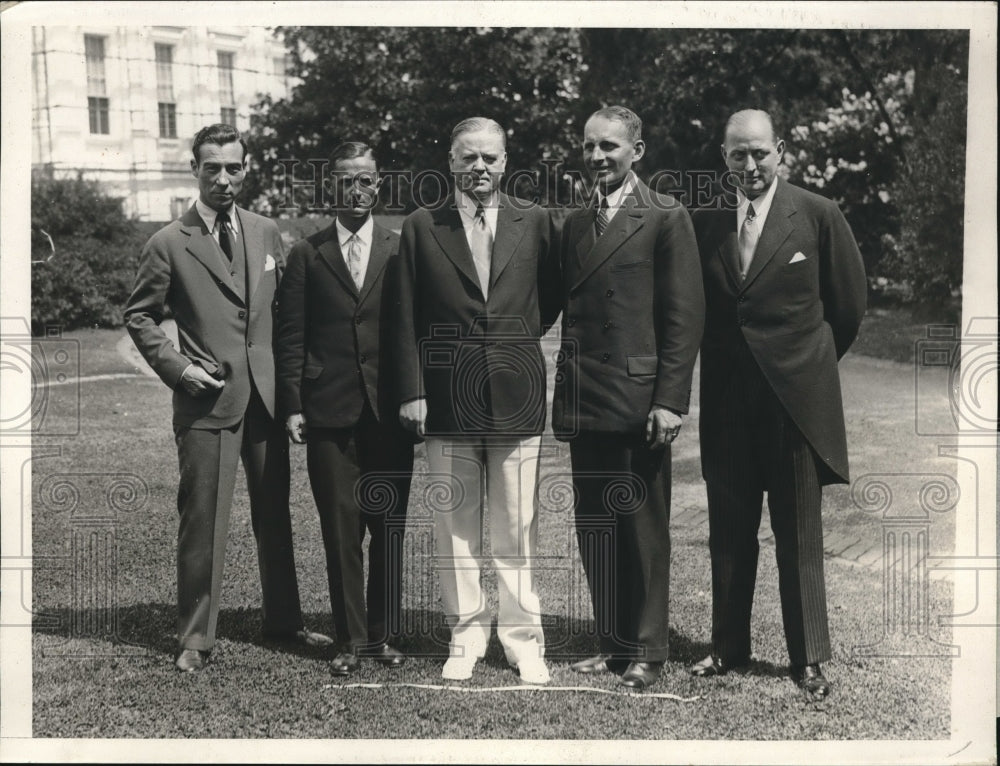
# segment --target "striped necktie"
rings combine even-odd
[[[493,237],[486,220],[484,207],[480,204],[477,208],[470,238],[470,248],[472,252],[474,263],[484,298],[488,295]]]

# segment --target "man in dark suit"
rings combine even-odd
[[[558,312],[553,290],[559,273],[554,259],[550,218],[540,207],[497,191],[506,163],[505,132],[494,120],[478,117],[462,121],[452,131],[449,161],[456,187],[444,205],[415,212],[404,221],[401,239],[397,368],[401,394],[400,421],[420,436],[425,436],[432,481],[443,483],[442,502],[434,510],[442,601],[451,632],[450,655],[441,674],[450,681],[470,678],[477,660],[485,654],[491,627],[490,611],[479,584],[484,493],[490,518],[491,553],[499,589],[498,635],[508,660],[526,683],[548,682],[539,602],[532,575],[537,549],[536,484],[541,435],[545,418],[546,375],[539,339]]]
[[[624,670],[620,683],[639,690],[655,684],[668,653],[669,517],[672,442],[688,409],[693,368],[702,332],[704,302],[694,233],[686,209],[674,198],[654,193],[640,181],[631,168],[644,154],[640,118],[628,108],[614,106],[595,112],[584,125],[583,160],[597,187],[591,206],[569,214],[562,233],[563,312],[561,361],[555,394],[552,425],[557,438],[568,439],[577,498],[576,515],[577,537],[590,590],[599,642],[599,655],[572,665],[575,672],[590,673]]]
[[[274,419],[273,303],[283,262],[281,239],[275,223],[234,205],[247,173],[247,147],[237,130],[219,123],[202,129],[193,140],[191,168],[199,183],[199,199],[185,215],[154,234],[143,250],[134,289],[124,313],[126,328],[148,364],[173,391],[173,425],[180,464],[178,556],[179,652],[175,665],[182,671],[202,670],[214,645],[225,551],[237,464],[241,458],[246,472],[263,592],[264,636],[313,645],[331,644],[330,638],[304,630],[295,573],[288,500],[289,486],[288,445],[281,423]],[[159,326],[169,303],[179,333],[179,350]]]
[[[831,657],[824,592],[821,485],[848,481],[847,448],[837,365],[857,334],[866,304],[866,282],[862,259],[846,220],[833,202],[791,185],[776,176],[784,147],[767,112],[744,109],[728,120],[721,152],[738,188],[738,206],[699,211],[694,215],[706,290],[707,315],[701,360],[701,453],[708,495],[713,592],[712,653],[690,669],[697,676],[715,676],[750,662],[750,619],[759,547],[757,537],[765,491],[775,540],[784,628],[794,678],[812,697],[823,698],[831,691],[819,664]]]
[[[413,458],[413,440],[397,421],[397,400],[388,392],[391,378],[384,352],[384,294],[395,270],[399,236],[375,223],[371,211],[376,202],[380,183],[376,160],[369,146],[349,141],[335,148],[331,160],[336,221],[330,227],[294,245],[280,287],[277,339],[278,403],[293,443],[306,443],[308,472],[321,523],[335,628],[341,647],[331,666],[336,675],[348,675],[357,669],[360,656],[370,656],[389,667],[401,667],[406,656],[390,644],[400,629],[402,548]],[[366,602],[362,546],[366,530],[370,535]]]

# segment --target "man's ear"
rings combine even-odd
[[[727,159],[727,154],[725,146],[725,144],[721,144],[720,147],[721,154],[724,161],[724,163]]]
[[[644,155],[645,149],[645,142],[641,139],[634,143],[634,156],[632,161],[633,163],[641,160]]]
[[[785,147],[785,143],[783,139],[779,139],[776,143],[775,148],[776,148],[776,152],[779,156],[779,161],[782,157],[784,152]]]
[[[198,164],[196,160],[192,158],[190,161],[190,165],[192,173],[195,177],[198,177]]]

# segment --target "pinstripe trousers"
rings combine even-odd
[[[823,568],[823,540],[821,516],[821,488],[814,451],[778,400],[744,342],[733,356],[734,372],[724,381],[715,381],[719,398],[701,405],[720,407],[716,422],[724,424],[726,440],[715,454],[718,461],[707,484],[713,595],[712,651],[730,663],[738,663],[750,657],[750,623],[759,549],[758,536],[765,490],[775,542],[784,631],[791,664],[802,665],[828,660],[831,656]]]

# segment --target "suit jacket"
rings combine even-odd
[[[595,240],[593,207],[572,212],[564,224],[561,249],[563,317],[562,343],[553,408],[553,429],[557,437],[567,438],[580,431],[643,433],[650,408],[655,404],[684,414],[688,411],[693,368],[702,334],[704,301],[696,241],[689,214],[674,197],[656,194],[637,179],[602,236]]]
[[[198,429],[222,429],[237,424],[244,416],[254,384],[272,418],[275,413],[273,338],[273,316],[276,291],[284,263],[282,242],[275,222],[240,208],[233,209],[240,229],[236,250],[246,249],[246,279],[234,278],[243,269],[230,265],[193,205],[184,216],[154,233],[142,251],[136,281],[124,313],[125,325],[138,349],[163,382],[173,389],[173,424]],[[225,386],[218,392],[192,398],[178,383],[182,372],[191,362],[225,378]],[[159,326],[169,305],[179,332],[178,350]]]
[[[555,258],[555,237],[550,216],[539,206],[501,194],[487,299],[483,296],[462,222],[453,197],[436,209],[421,209],[408,216],[402,227],[400,250],[400,275],[395,353],[400,403],[426,396],[427,404],[426,432],[430,435],[510,434],[527,436],[540,434],[545,426],[546,376],[539,340],[557,316],[558,265]]]
[[[727,404],[721,400],[721,381],[733,374],[734,350],[745,342],[774,392],[828,470],[819,471],[823,484],[849,481],[846,439],[837,363],[856,337],[866,306],[866,279],[861,256],[848,224],[834,202],[780,180],[745,280],[739,281],[736,210],[717,209],[696,211],[694,219],[702,259],[707,309],[701,371],[701,441],[704,478],[709,479],[722,469],[715,457],[716,446],[728,437],[715,418]]]
[[[389,327],[382,317],[389,303],[382,300],[398,250],[399,236],[375,223],[370,256],[362,287],[359,292],[348,270],[334,225],[295,244],[290,251],[280,290],[276,352],[278,372],[278,408],[282,417],[302,411],[309,425],[342,429],[357,424],[366,400],[379,421],[395,425],[398,418],[398,404],[390,392],[391,373],[380,377],[380,369],[385,369],[383,336]]]

